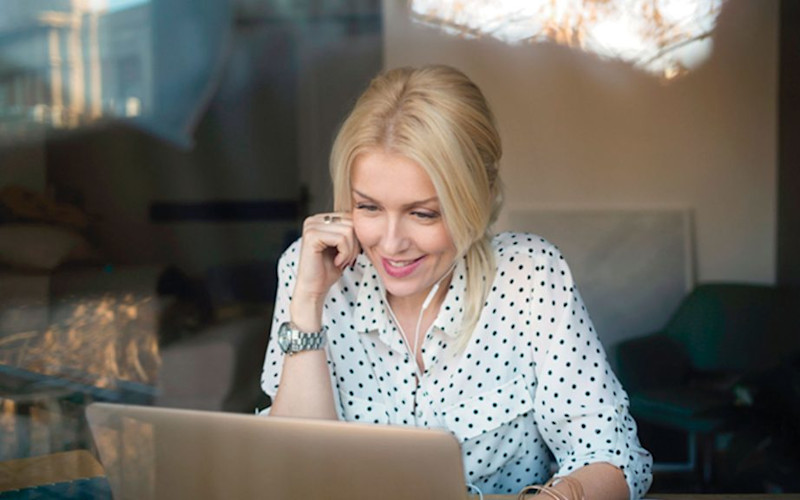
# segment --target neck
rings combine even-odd
[[[450,269],[438,282],[438,289],[431,295],[434,285],[424,294],[419,294],[409,297],[400,297],[387,295],[387,299],[392,310],[397,314],[402,316],[413,315],[416,317],[420,313],[427,301],[426,311],[428,310],[437,311],[443,302],[448,290],[452,275]]]

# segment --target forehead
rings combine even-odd
[[[380,197],[390,200],[403,199],[405,203],[432,198],[438,196],[430,177],[418,163],[402,155],[380,151],[365,152],[357,157],[353,164],[351,172],[351,185],[353,190],[374,198]]]

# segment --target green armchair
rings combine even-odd
[[[690,444],[690,468],[701,466],[704,486],[712,482],[714,436],[721,431],[734,429],[743,414],[737,407],[736,384],[742,377],[768,369],[800,348],[800,294],[795,290],[762,285],[732,284],[704,284],[696,287],[682,302],[662,330],[655,333],[621,342],[617,347],[618,375],[629,393],[631,413],[638,421],[687,432]]]

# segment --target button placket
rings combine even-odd
[[[430,394],[433,389],[432,385],[438,365],[441,361],[439,360],[442,350],[435,338],[437,334],[443,334],[444,332],[438,328],[432,325],[423,340],[422,355],[425,367],[422,375],[422,379],[418,383],[415,398],[415,415],[417,419],[424,419],[424,422],[418,420],[418,424],[430,424],[431,419],[436,413],[432,408],[432,399]]]
[[[414,387],[412,390],[412,405],[413,403],[412,411],[416,425],[418,426],[423,415],[421,406],[420,404],[421,382],[418,377],[415,364],[416,364],[416,360],[412,360],[410,354],[408,357],[408,365],[410,368],[410,375],[415,382]]]

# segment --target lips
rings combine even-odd
[[[394,260],[383,258],[381,260],[385,272],[390,276],[396,278],[402,278],[407,276],[414,272],[419,266],[425,257],[425,255],[416,259],[406,260]]]

